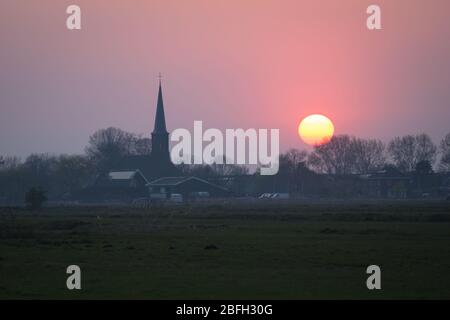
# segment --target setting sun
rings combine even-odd
[[[332,137],[334,133],[334,128],[333,124],[331,120],[325,116],[318,114],[314,114],[308,116],[302,120],[298,128],[298,132],[303,141],[307,144],[314,146],[320,145],[328,142]]]

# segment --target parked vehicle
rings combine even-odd
[[[174,193],[170,195],[169,202],[174,203],[181,203],[183,202],[183,198],[182,194]]]
[[[281,200],[285,200],[290,198],[290,197],[289,193],[264,193],[259,196],[259,199],[266,199]]]
[[[274,193],[271,198],[273,199],[286,200],[290,198],[289,194],[287,193]]]

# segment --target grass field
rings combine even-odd
[[[344,298],[450,298],[450,207],[448,202],[415,202],[361,203],[328,202],[290,204],[270,203],[173,207],[147,209],[115,208],[49,208],[33,213],[20,209],[0,209],[0,298],[64,298],[101,298],[186,299],[253,298],[257,299]],[[370,291],[366,289],[366,267],[373,263],[382,268],[382,290]],[[82,290],[66,290],[66,267],[73,263],[82,268]]]

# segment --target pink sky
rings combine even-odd
[[[282,149],[306,147],[297,136],[297,125],[303,117],[311,113],[323,113],[333,120],[337,133],[379,138],[386,142],[391,136],[427,132],[437,143],[450,129],[450,44],[448,40],[450,3],[446,0],[307,0],[87,0],[53,1],[2,0],[0,4],[0,111],[0,154],[25,156],[32,152],[81,153],[94,130],[111,126],[146,135],[152,130],[156,101],[158,72],[163,74],[163,87],[168,128],[192,128],[193,120],[203,120],[205,127],[230,128],[280,128]],[[65,8],[71,4],[78,4],[82,10],[82,31],[68,31],[65,26]],[[369,31],[366,27],[366,9],[369,4],[381,5],[383,31]]]

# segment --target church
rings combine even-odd
[[[162,177],[168,177],[178,176],[181,174],[172,162],[171,163],[169,148],[169,132],[167,131],[166,124],[162,91],[161,84],[160,81],[159,86],[156,111],[153,131],[151,134],[151,142],[152,146],[150,155],[144,155],[128,156],[122,159],[113,171],[132,171],[139,170],[145,178],[149,181]]]
[[[107,172],[97,177],[93,185],[83,190],[80,194],[82,200],[93,202],[130,202],[136,199],[148,198],[169,199],[175,194],[185,200],[203,197],[223,197],[230,196],[230,192],[225,188],[197,177],[185,177],[177,167],[171,162],[169,147],[169,134],[166,125],[162,90],[160,81],[159,85],[154,126],[151,136],[151,153],[147,155],[136,155],[124,157],[112,168]]]

